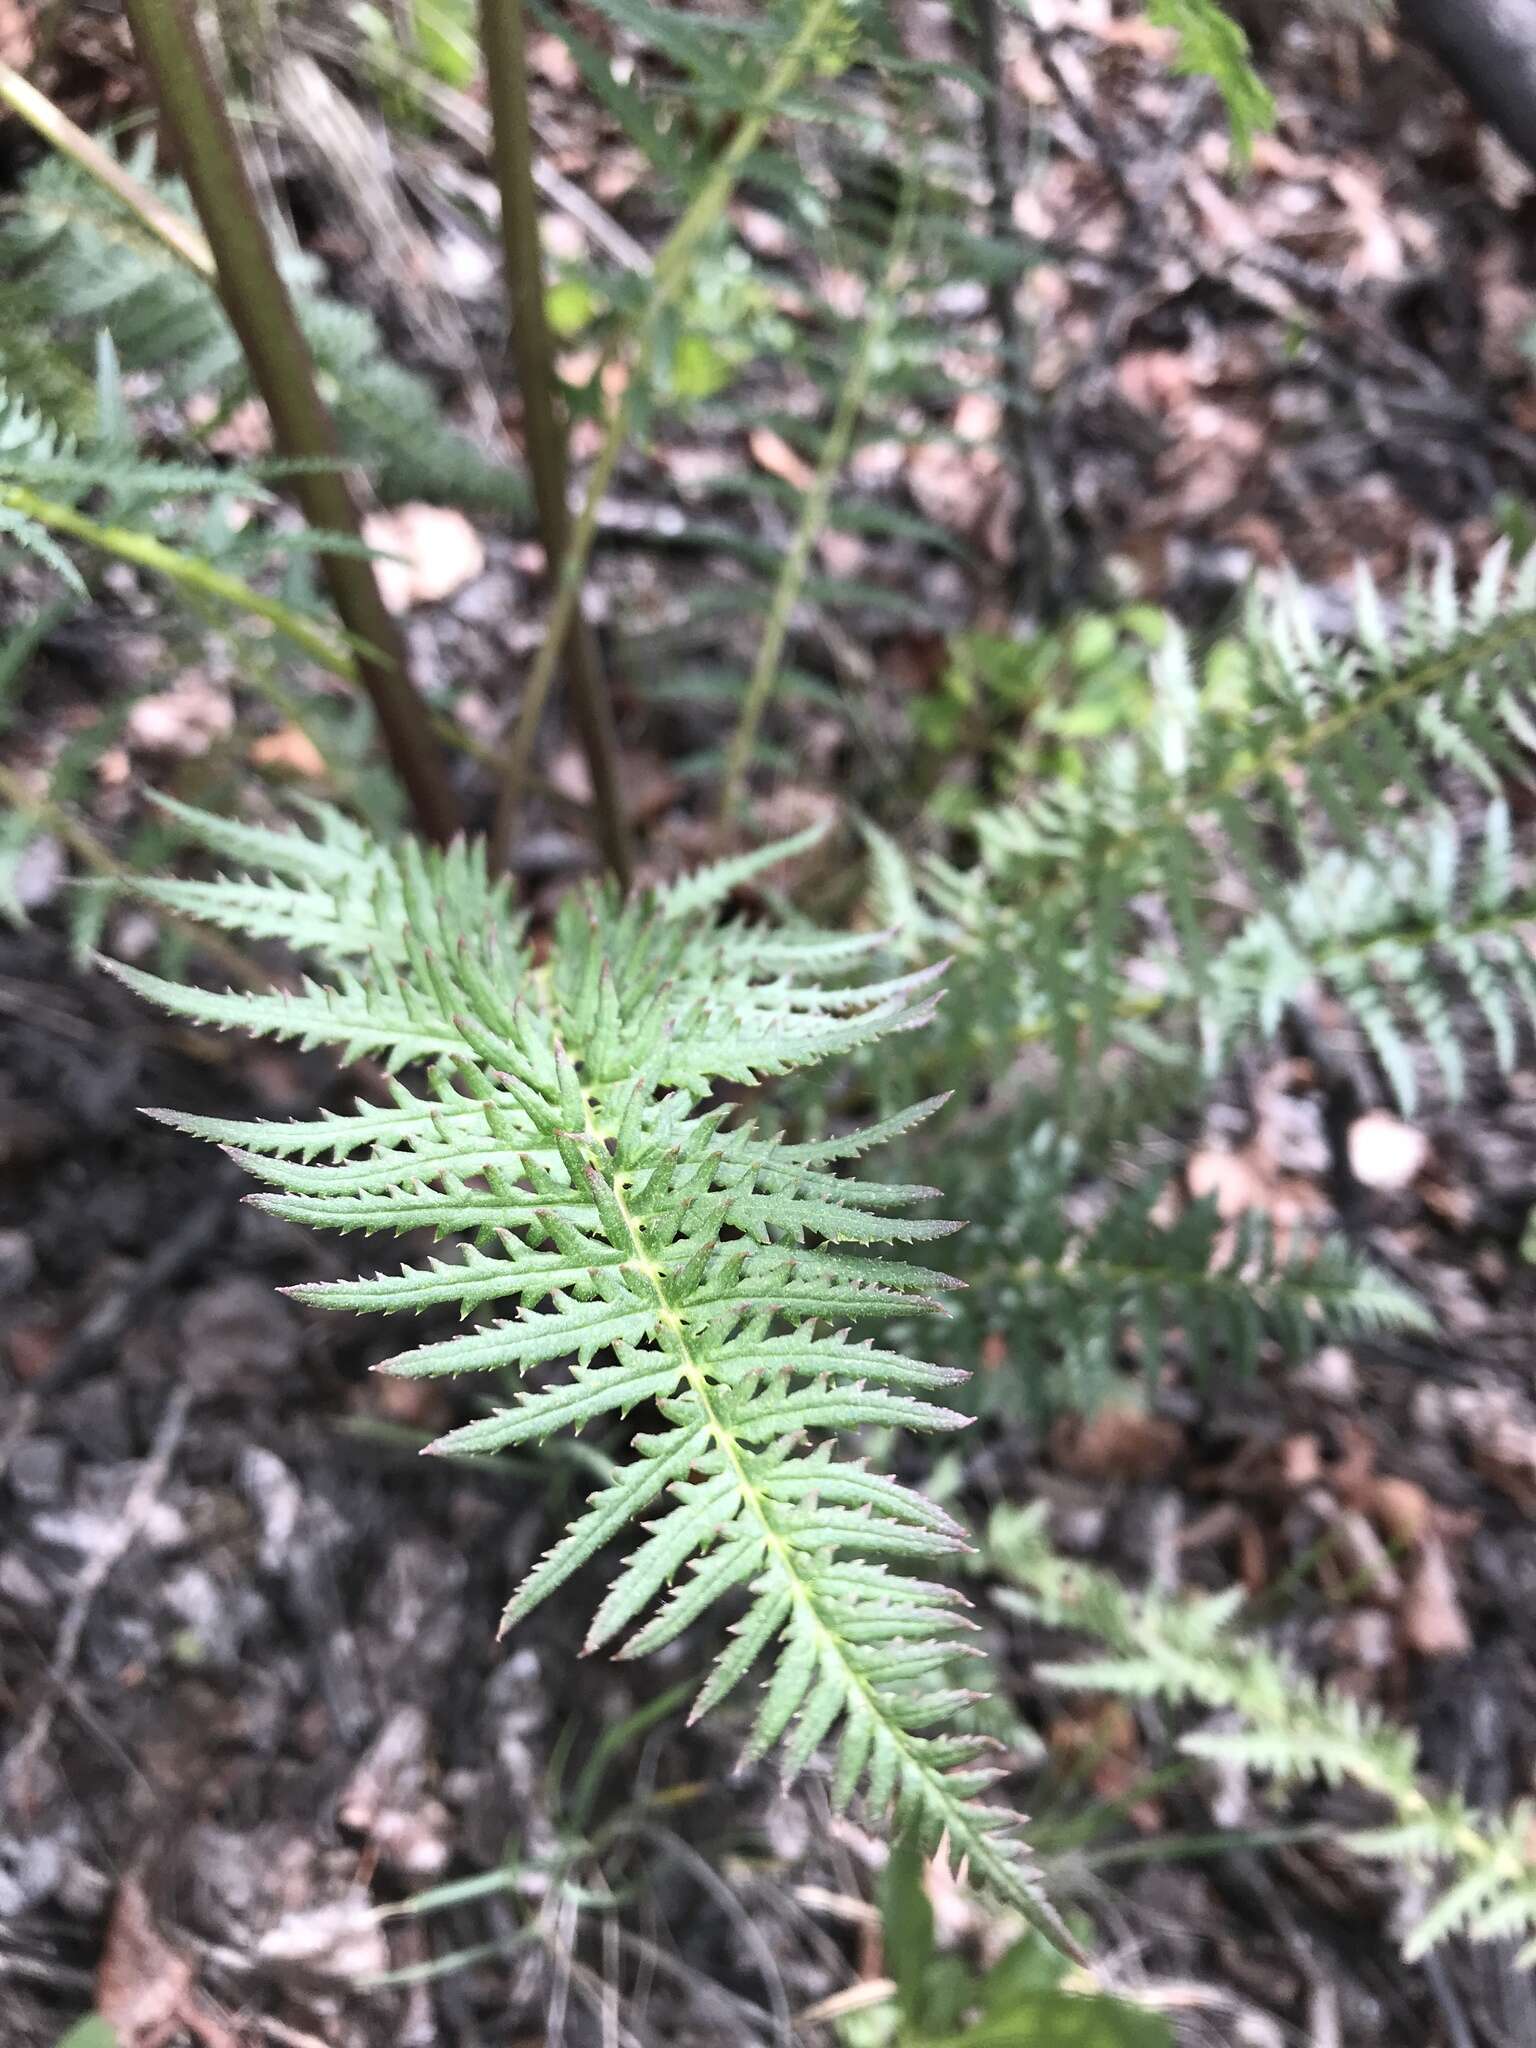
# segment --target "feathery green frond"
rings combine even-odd
[[[1376,588],[1361,575],[1352,636],[1325,640],[1294,585],[1250,615],[1242,652],[1244,702],[1226,709],[1175,630],[1151,658],[1151,709],[1145,725],[1092,751],[1030,800],[987,810],[975,823],[977,860],[965,867],[933,859],[918,876],[905,876],[893,848],[882,848],[881,890],[903,908],[908,955],[956,954],[956,1006],[972,1035],[1048,1044],[1069,1075],[1094,1072],[1112,1046],[1156,1050],[1148,1021],[1186,1010],[1208,1061],[1229,1055],[1243,1036],[1272,1031],[1285,1005],[1312,979],[1326,984],[1354,1014],[1400,1100],[1412,1105],[1417,1085],[1405,1048],[1408,1031],[1423,1039],[1452,1094],[1462,1076],[1449,989],[1470,992],[1506,1062],[1514,1056],[1516,1015],[1532,1002],[1527,934],[1536,897],[1512,851],[1500,794],[1504,779],[1529,780],[1536,743],[1536,552],[1513,571],[1501,545],[1463,599],[1445,567],[1409,586],[1392,625]],[[1490,802],[1480,851],[1469,856],[1440,794],[1448,776],[1473,782]]]
[[[1516,1063],[1522,1019],[1536,1019],[1536,888],[1514,860],[1508,806],[1499,798],[1485,812],[1480,844],[1472,845],[1446,811],[1432,812],[1411,844],[1391,838],[1360,853],[1329,850],[1270,908],[1251,918],[1214,960],[1201,1012],[1208,1044],[1222,1052],[1251,1034],[1273,1034],[1285,1009],[1315,983],[1329,989],[1355,1018],[1404,1108],[1413,1109],[1421,1091],[1414,1050],[1422,1046],[1452,1099],[1464,1094],[1466,1067],[1453,1004],[1464,994],[1483,1018],[1505,1071]]]
[[[1259,1210],[1224,1224],[1210,1201],[1183,1202],[1166,1169],[1099,1200],[1077,1143],[1042,1124],[1005,1153],[989,1147],[945,1192],[969,1218],[962,1245],[967,1292],[961,1296],[952,1354],[977,1357],[988,1337],[1001,1338],[1007,1357],[973,1383],[982,1406],[1038,1418],[1064,1408],[1090,1413],[1125,1385],[1125,1365],[1134,1355],[1147,1382],[1155,1385],[1172,1351],[1183,1357],[1203,1384],[1217,1368],[1252,1373],[1264,1343],[1294,1361],[1309,1355],[1320,1336],[1432,1327],[1418,1299],[1336,1237],[1313,1246],[1285,1241]]]
[[[170,397],[213,391],[228,405],[249,390],[241,349],[212,288],[153,238],[112,195],[66,159],[53,154],[33,169],[0,228],[0,249],[34,319],[67,340],[88,363],[101,330],[108,330],[125,369],[154,376]],[[446,426],[437,397],[421,379],[388,359],[372,316],[322,291],[319,265],[288,243],[281,250],[283,266],[348,452],[368,464],[376,487],[387,500],[417,496],[518,513],[526,508],[526,488],[519,472],[482,454],[469,438]],[[133,161],[134,176],[173,209],[191,216],[179,183],[156,179],[142,154]]]
[[[1215,83],[1226,106],[1235,153],[1241,162],[1250,158],[1255,132],[1272,128],[1276,112],[1273,97],[1253,68],[1246,32],[1216,0],[1149,0],[1148,17],[1155,24],[1173,29],[1178,37],[1177,70],[1207,76]]]
[[[1021,1911],[1048,1922],[1010,1814],[980,1798],[995,1774],[978,1739],[944,1730],[967,1698],[946,1681],[967,1623],[959,1595],[934,1574],[965,1540],[940,1508],[837,1448],[863,1427],[948,1432],[966,1419],[931,1396],[962,1376],[851,1337],[861,1318],[933,1309],[946,1278],[864,1249],[931,1240],[951,1227],[906,1213],[928,1189],[869,1186],[828,1169],[909,1122],[796,1148],[719,1106],[720,1087],[792,1071],[924,1023],[937,1000],[932,969],[872,982],[837,981],[871,951],[792,924],[718,920],[710,914],[741,881],[786,853],[772,848],[637,901],[596,892],[567,897],[544,962],[524,942],[476,852],[385,849],[320,811],[312,834],[275,834],[176,808],[176,823],[242,871],[210,882],[150,884],[151,898],[257,939],[280,936],[310,953],[315,976],[293,993],[206,993],[118,967],[121,978],[184,1017],[373,1054],[401,1073],[387,1103],[311,1124],[260,1126],[171,1118],[195,1133],[235,1146],[268,1190],[254,1199],[285,1217],[375,1234],[425,1228],[462,1241],[451,1256],[299,1292],[331,1307],[487,1312],[471,1329],[399,1354],[388,1369],[408,1375],[509,1374],[521,1382],[500,1407],[452,1432],[435,1449],[483,1454],[601,1419],[636,1420],[628,1457],[516,1589],[505,1616],[511,1627],[619,1538],[630,1544],[594,1617],[588,1643],[632,1655],[662,1646],[730,1596],[740,1613],[699,1697],[697,1712],[721,1703],[765,1663],[747,1754],[781,1746],[787,1777],[829,1748],[836,1803],[864,1794]]]
[[[1128,1592],[1108,1575],[1060,1558],[1048,1544],[1042,1510],[998,1511],[991,1530],[991,1555],[1022,1590],[999,1597],[1032,1619],[1088,1637],[1102,1653],[1044,1667],[1041,1674],[1056,1684],[1207,1710],[1224,1718],[1181,1738],[1187,1754],[1239,1764],[1283,1783],[1352,1783],[1386,1805],[1388,1824],[1346,1837],[1357,1853],[1405,1864],[1433,1880],[1435,1901],[1406,1937],[1405,1956],[1415,1961],[1453,1932],[1484,1940],[1529,1936],[1519,1961],[1536,1967],[1536,1802],[1522,1801],[1499,1817],[1480,1813],[1457,1795],[1425,1786],[1415,1736],[1337,1688],[1322,1685],[1234,1627],[1241,1593],[1173,1599]]]

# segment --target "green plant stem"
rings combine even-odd
[[[630,435],[639,391],[643,388],[656,338],[665,314],[686,287],[695,253],[723,216],[738,176],[782,101],[797,84],[843,0],[809,0],[800,24],[765,82],[758,104],[743,116],[731,138],[657,256],[646,301],[634,327],[628,379],[611,415],[605,439],[594,465],[563,563],[545,637],[528,679],[507,756],[492,837],[492,854],[504,857],[520,808],[537,729],[560,655],[579,606],[583,580],[596,535],[600,509]]]
[[[908,177],[874,305],[856,343],[821,450],[816,473],[804,495],[794,539],[780,570],[744,700],[728,750],[719,810],[721,824],[729,823],[739,807],[751,756],[763,714],[777,680],[792,617],[802,591],[814,549],[827,522],[831,497],[862,415],[876,361],[896,314],[894,290],[909,247],[914,216],[914,181]]]
[[[293,489],[311,525],[358,538],[361,524],[334,425],[319,395],[312,360],[257,209],[234,132],[198,37],[189,0],[124,0],[137,49],[153,79],[159,106],[215,260],[220,296],[245,353],[253,382],[266,404],[280,452],[326,465],[296,473]],[[380,594],[372,564],[364,557],[335,553],[326,555],[321,568],[337,612],[355,647],[357,676],[371,699],[385,745],[424,832],[441,841],[456,830],[457,810],[427,709],[410,682],[402,637]]]
[[[494,168],[499,191],[512,348],[523,411],[524,435],[544,550],[550,575],[561,579],[570,548],[566,435],[546,308],[538,209],[533,174],[533,144],[529,118],[525,26],[521,0],[480,0],[480,16],[492,123]],[[593,788],[595,826],[604,858],[624,887],[630,882],[633,860],[620,787],[614,722],[595,632],[584,617],[575,617],[564,654],[564,677]]]
[[[0,60],[0,99],[31,126],[46,141],[117,198],[160,243],[209,282],[216,282],[216,266],[206,238],[130,173],[121,163],[9,65]]]
[[[71,507],[39,496],[21,485],[0,483],[0,503],[45,527],[164,577],[178,586],[265,619],[320,666],[349,681],[357,681],[358,670],[352,654],[301,613],[197,557],[180,552],[152,536],[133,529],[99,523]]]
[[[1415,1962],[1445,1934],[1471,1921],[1472,1938],[1493,1938],[1478,1931],[1473,1915],[1503,1891],[1525,1904],[1522,1918],[1511,1913],[1500,1935],[1518,1935],[1532,1924],[1536,1866],[1523,1807],[1501,1818],[1482,1814],[1456,1793],[1431,1793],[1420,1783],[1417,1737],[1361,1710],[1354,1698],[1296,1672],[1258,1641],[1229,1626],[1220,1637],[1192,1643],[1176,1603],[1126,1591],[1109,1573],[1060,1558],[1048,1547],[1041,1518],[1030,1514],[1020,1535],[995,1557],[1002,1573],[1024,1590],[1000,1594],[1000,1605],[1053,1627],[1078,1630],[1107,1647],[1112,1659],[1083,1666],[1095,1692],[1111,1676],[1116,1693],[1174,1704],[1193,1701],[1209,1710],[1233,1714],[1257,1737],[1252,1764],[1283,1782],[1348,1779],[1389,1806],[1396,1824],[1416,1835],[1397,1850],[1400,1861],[1439,1863],[1448,1873],[1439,1900],[1404,1939],[1404,1957]],[[1070,1662],[1037,1666],[1047,1681],[1068,1686],[1077,1685]],[[1190,1755],[1221,1754],[1222,1736],[1204,1746],[1198,1733],[1182,1744]],[[1440,1904],[1464,1889],[1465,1909],[1440,1918]],[[1536,1968],[1536,1942],[1517,1957],[1517,1967]],[[1370,1836],[1353,1838],[1370,1853]]]
[[[64,504],[40,496],[19,485],[0,483],[0,507],[7,507],[57,533],[161,576],[196,597],[224,603],[240,612],[262,618],[315,663],[345,681],[355,684],[358,676],[351,651],[299,611],[263,593],[237,577],[137,530],[100,523]],[[432,714],[433,729],[442,744],[493,771],[501,762],[493,746],[474,738],[444,712]],[[588,806],[555,790],[545,791],[550,800],[585,821]],[[302,723],[298,706],[280,706],[295,723]]]

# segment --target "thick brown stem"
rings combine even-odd
[[[543,267],[534,179],[523,12],[520,0],[481,0],[480,16],[493,130],[494,168],[499,189],[512,348],[523,409],[525,439],[543,543],[551,576],[558,582],[571,547],[565,428],[545,307]],[[623,884],[631,878],[632,858],[617,772],[617,748],[610,703],[595,633],[578,613],[564,655],[564,679],[592,782],[595,825],[604,858]]]
[[[220,297],[240,340],[252,379],[271,416],[274,440],[281,454],[327,465],[298,473],[293,490],[310,525],[357,540],[360,522],[334,425],[318,393],[312,359],[254,200],[231,123],[198,36],[189,0],[124,0],[137,49],[152,79],[166,131],[172,141],[214,258]],[[327,551],[321,566],[335,608],[355,645],[357,673],[372,702],[385,744],[424,833],[442,841],[456,830],[457,810],[427,708],[410,684],[402,636],[383,603],[371,562],[361,557]]]

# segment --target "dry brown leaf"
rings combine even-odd
[[[1357,1182],[1379,1192],[1400,1192],[1408,1188],[1424,1169],[1430,1157],[1430,1144],[1424,1133],[1386,1111],[1373,1110],[1352,1122],[1347,1138],[1349,1165]]]
[[[266,458],[272,454],[272,434],[270,417],[264,403],[254,398],[241,403],[220,421],[218,401],[209,396],[206,400],[207,412],[204,421],[211,429],[206,438],[207,447],[237,462],[250,463]],[[195,398],[188,406],[188,412],[196,418],[199,402]]]
[[[1352,1404],[1358,1400],[1360,1389],[1359,1375],[1353,1356],[1340,1345],[1325,1346],[1290,1374],[1290,1384],[1330,1402]]]
[[[1528,1515],[1536,1515],[1536,1421],[1527,1405],[1509,1390],[1500,1388],[1463,1388],[1451,1394],[1449,1406],[1468,1441],[1475,1469]]]
[[[486,566],[483,543],[466,517],[456,509],[410,502],[397,508],[370,512],[363,523],[363,539],[385,557],[374,564],[385,606],[397,616],[419,605],[444,601],[478,577]]]
[[[1212,1200],[1222,1221],[1229,1222],[1251,1209],[1264,1209],[1270,1189],[1270,1180],[1251,1153],[1204,1148],[1190,1155],[1186,1170],[1186,1181],[1191,1196],[1198,1200]]]
[[[527,42],[527,63],[530,70],[563,93],[574,93],[580,86],[580,73],[575,60],[564,42],[554,32],[530,33]]]
[[[156,2048],[183,2030],[208,2048],[241,2048],[237,2036],[217,2018],[196,1992],[194,1967],[158,1931],[143,1887],[130,1875],[120,1884],[109,1921],[95,1987],[96,2009],[115,2031],[118,2048]]]
[[[216,740],[226,737],[234,728],[234,709],[227,691],[212,683],[201,671],[191,670],[182,675],[169,689],[141,697],[131,708],[123,729],[129,748],[183,758],[195,758],[206,753]]]
[[[1120,359],[1115,370],[1116,380],[1129,403],[1144,412],[1166,414],[1179,410],[1190,401],[1196,384],[1195,363],[1190,351],[1162,348],[1126,352]]]
[[[286,1965],[306,1973],[343,1981],[378,1974],[389,1966],[388,1942],[367,1893],[356,1885],[341,1897],[317,1906],[292,1911],[260,1937],[257,1952],[265,1964],[278,1967]]]
[[[996,455],[990,450],[966,449],[948,442],[927,442],[912,448],[906,467],[906,480],[913,499],[924,516],[950,531],[968,533],[974,531],[986,517],[996,499]]]
[[[992,393],[971,390],[961,397],[955,409],[952,422],[954,432],[961,441],[976,444],[994,444],[1000,439],[1003,425],[1002,404]]]
[[[1404,1549],[1417,1548],[1432,1536],[1436,1513],[1434,1504],[1421,1486],[1406,1478],[1382,1476],[1375,1479],[1367,1490],[1362,1504],[1375,1522],[1392,1543]]]
[[[748,444],[753,458],[764,471],[801,492],[808,492],[815,483],[815,471],[782,436],[770,428],[758,427],[749,433]]]
[[[1108,1699],[1098,1706],[1086,1708],[1078,1713],[1063,1713],[1052,1720],[1046,1732],[1047,1745],[1058,1756],[1077,1758],[1111,1755],[1129,1758],[1140,1754],[1140,1737],[1133,1712],[1124,1700]]]
[[[1105,1407],[1089,1418],[1063,1417],[1051,1432],[1051,1451],[1060,1468],[1078,1479],[1142,1482],[1164,1478],[1184,1450],[1184,1432],[1172,1421],[1154,1416],[1139,1407],[1123,1404]]]
[[[23,1384],[43,1379],[52,1366],[60,1348],[63,1333],[58,1325],[51,1323],[17,1325],[7,1333],[6,1341],[12,1371]]]
[[[32,62],[35,50],[32,26],[33,8],[22,4],[22,0],[0,0],[0,59],[19,71],[26,71]]]
[[[328,773],[325,759],[312,739],[299,727],[291,723],[254,740],[249,750],[249,757],[256,766],[312,780],[325,780]]]
[[[1459,1599],[1447,1552],[1438,1538],[1425,1541],[1400,1607],[1400,1622],[1405,1643],[1424,1657],[1455,1657],[1467,1655],[1472,1645],[1471,1631]]]
[[[660,755],[641,748],[626,748],[618,756],[618,780],[626,814],[634,825],[647,823],[666,811],[679,795],[680,786],[673,770]],[[575,803],[586,805],[592,802],[591,774],[585,751],[572,743],[558,748],[551,758],[547,772],[551,787]]]
[[[857,579],[869,564],[869,549],[858,536],[827,527],[817,539],[817,553],[829,576],[845,581]]]
[[[1310,1433],[1297,1433],[1286,1438],[1280,1446],[1279,1463],[1281,1481],[1284,1486],[1300,1491],[1316,1484],[1324,1472],[1319,1438]]]
[[[1390,1602],[1402,1598],[1404,1587],[1402,1577],[1368,1517],[1358,1510],[1341,1507],[1325,1493],[1310,1496],[1308,1504],[1328,1526],[1332,1544],[1319,1553],[1319,1573],[1333,1598],[1353,1604],[1363,1595]]]

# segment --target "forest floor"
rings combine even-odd
[[[369,1375],[389,1336],[295,1308],[275,1288],[340,1270],[334,1251],[244,1205],[233,1166],[138,1113],[158,1103],[232,1116],[310,1113],[347,1095],[322,1062],[183,1032],[71,958],[60,850],[39,840],[30,929],[0,937],[0,2033],[6,2048],[53,2048],[72,2019],[109,1994],[161,2048],[502,2048],[517,2042],[708,2044],[784,2041],[818,2005],[882,1973],[870,1840],[762,1767],[735,1778],[731,1726],[683,1727],[689,1646],[637,1668],[579,1661],[580,1599],[495,1644],[508,1584],[590,1480],[578,1455],[486,1468],[419,1462],[414,1449],[454,1413],[451,1395]],[[1531,183],[1487,155],[1454,95],[1382,33],[1288,32],[1268,59],[1282,118],[1234,183],[1208,92],[1170,76],[1133,22],[1056,4],[1014,64],[1043,146],[1016,213],[1044,251],[1034,278],[1045,449],[1077,596],[1113,573],[1197,620],[1216,620],[1252,571],[1290,561],[1326,616],[1360,557],[1389,585],[1436,544],[1467,564],[1536,503],[1536,266]],[[1536,1073],[1475,1068],[1460,1108],[1389,1119],[1353,1065],[1308,1046],[1234,1074],[1187,1145],[1189,1178],[1282,1219],[1332,1217],[1436,1312],[1434,1338],[1350,1347],[1211,1397],[1171,1385],[1152,1418],[972,1433],[964,1505],[1046,1498],[1062,1546],[1139,1578],[1244,1585],[1298,1656],[1414,1724],[1438,1776],[1493,1807],[1529,1792],[1536,1763],[1536,1393],[1528,1365],[1536,1278],[1519,1245],[1536,1193]],[[1060,1843],[1090,1795],[1102,1834],[1052,1857],[1053,1881],[1092,1909],[1119,1985],[1170,2014],[1189,2047],[1498,2048],[1536,2040],[1534,1995],[1497,1947],[1402,1968],[1388,1885],[1309,1824],[1357,1811],[1333,1794],[1291,1803],[1284,1844],[1181,1850],[1231,1820],[1219,1783],[1166,1773],[1144,1721],[1068,1700],[1030,1674],[1037,1644],[980,1581],[982,1616],[1042,1751],[1017,1786]],[[889,462],[890,499],[950,528],[957,554],[850,538],[842,571],[921,593],[912,612],[813,618],[798,658],[867,700],[863,722],[799,706],[776,730],[788,772],[758,822],[792,822],[846,794],[890,815],[881,742],[936,685],[950,631],[1003,624],[1015,501],[987,401]],[[657,616],[732,560],[674,539],[734,467],[783,459],[767,440],[712,441],[707,415],[627,465],[597,579],[613,617]],[[486,527],[472,575],[408,615],[415,656],[466,717],[493,712],[538,626],[528,539]],[[719,739],[697,706],[655,715],[647,651],[613,637],[629,774],[650,860],[676,864],[705,842],[680,761]],[[145,605],[131,582],[43,648],[13,736],[41,757],[144,651]],[[110,837],[126,783],[172,781],[202,745],[240,743],[217,679],[193,675],[161,691],[91,798]],[[557,48],[539,45],[545,139],[561,172],[623,215],[621,183],[569,108]],[[582,856],[557,803],[520,846],[522,871],[544,892]],[[355,270],[416,356],[469,403],[469,365]],[[290,169],[339,265],[359,230],[294,147]],[[121,63],[109,16],[82,10],[111,49],[74,55],[77,113]],[[433,1916],[380,1912],[445,1879],[487,1879]],[[990,1930],[957,1892],[946,1932],[983,1948]],[[580,800],[574,756],[556,747],[546,777]],[[470,300],[462,326],[489,331],[491,306]]]

